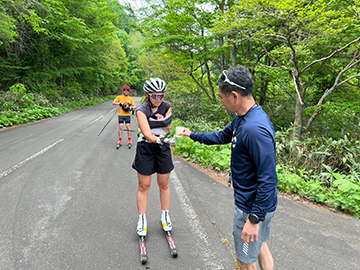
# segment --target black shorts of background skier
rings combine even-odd
[[[219,89],[220,102],[226,109],[229,114],[237,113],[231,123],[221,131],[209,133],[197,133],[185,128],[183,132],[178,134],[188,136],[193,140],[206,144],[226,144],[231,143],[231,174],[234,192],[235,208],[233,231],[237,260],[241,270],[247,269],[256,270],[256,261],[258,260],[261,269],[272,270],[274,266],[273,258],[267,244],[270,232],[270,223],[277,205],[277,185],[275,135],[273,125],[264,111],[255,101],[253,94],[253,82],[251,73],[245,67],[234,67],[228,71],[224,70],[217,82]]]

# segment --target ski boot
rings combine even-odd
[[[120,138],[118,144],[117,143],[116,149],[119,149],[121,147],[122,143],[122,138]]]
[[[140,216],[139,214],[139,219],[137,225],[137,234],[141,237],[145,237],[147,234],[147,225],[146,214],[141,214]]]
[[[172,225],[169,215],[169,210],[162,210],[161,221],[162,226],[165,232],[173,230],[172,229]]]
[[[128,143],[128,147],[130,150],[132,146],[132,142],[130,138],[129,138]]]

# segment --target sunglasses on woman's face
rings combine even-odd
[[[246,88],[235,83],[229,80],[225,72],[227,72],[227,70],[223,70],[222,74],[221,74],[220,78],[222,81],[234,86],[241,88],[241,89],[246,90]]]
[[[150,97],[155,100],[162,100],[164,98],[164,94],[149,94]]]

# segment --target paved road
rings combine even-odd
[[[101,135],[96,136],[115,111],[110,102],[102,104],[29,125],[0,131],[0,270],[82,269],[86,270],[121,269],[234,269],[232,229],[233,207],[232,190],[218,183],[179,158],[174,157],[175,169],[171,175],[172,202],[171,215],[174,227],[173,234],[180,256],[175,259],[171,258],[159,221],[160,217],[159,194],[155,178],[150,190],[147,215],[149,231],[147,241],[149,260],[146,266],[140,265],[138,241],[135,231],[137,219],[136,200],[137,180],[136,173],[131,167],[136,147],[115,149],[117,141],[117,122],[115,116]],[[360,220],[324,210],[313,208],[304,204],[280,198],[277,212],[273,220],[272,234],[269,243],[275,259],[276,269],[286,270],[297,269],[360,269]],[[131,139],[137,140],[135,132]],[[134,121],[131,128],[136,129]]]

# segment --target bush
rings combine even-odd
[[[360,141],[356,139],[350,138],[346,135],[342,138],[335,140],[331,138],[321,137],[312,137],[306,138],[302,141],[294,141],[291,136],[292,130],[288,129],[289,130],[277,131],[276,133],[277,147],[277,155],[278,163],[288,167],[293,167],[299,170],[304,170],[311,171],[325,182],[331,183],[331,175],[334,170],[345,175],[347,179],[351,179],[360,183],[360,167],[357,161],[360,156]]]
[[[344,175],[336,173],[332,175],[334,179],[331,186],[328,186],[316,176],[311,173],[301,175],[294,173],[286,167],[278,165],[277,168],[279,182],[278,183],[278,188],[282,191],[289,194],[294,193],[299,195],[312,201],[329,205],[332,209],[344,211],[354,215],[355,217],[360,218],[360,185],[351,181],[346,179]]]

